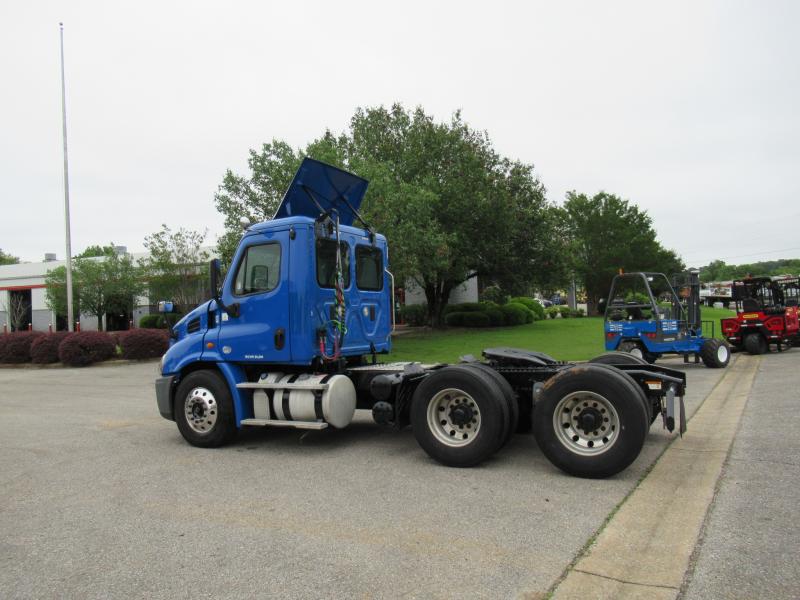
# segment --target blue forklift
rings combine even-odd
[[[673,277],[672,284],[663,273],[634,272],[618,274],[613,280],[605,312],[604,332],[606,350],[627,353],[644,362],[652,363],[666,354],[680,354],[687,364],[692,356],[696,364],[701,360],[708,368],[725,368],[730,361],[730,348],[723,342],[715,338],[713,322],[706,322],[711,337],[704,337],[701,312],[699,272],[695,269]]]

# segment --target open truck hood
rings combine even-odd
[[[352,226],[368,186],[368,181],[345,171],[310,158],[304,158],[287,191],[273,219],[297,216],[318,217],[321,213],[333,210],[338,211],[340,224]]]

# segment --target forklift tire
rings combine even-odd
[[[503,446],[508,443],[515,433],[523,433],[530,430],[530,423],[528,423],[527,429],[523,429],[525,424],[520,421],[520,408],[517,395],[507,380],[490,366],[484,363],[475,362],[459,366],[467,366],[471,368],[477,369],[485,373],[495,381],[502,393],[509,410],[509,429],[505,436]]]
[[[700,353],[701,358],[706,367],[711,368],[723,368],[727,366],[730,360],[730,348],[723,342],[714,338],[709,338],[703,344]]]
[[[744,339],[744,346],[747,352],[752,355],[758,355],[766,353],[768,350],[768,344],[762,335],[758,333],[749,333]]]
[[[610,365],[619,364],[632,364],[645,365],[650,364],[643,358],[627,352],[617,351],[611,351],[595,357],[589,360],[588,362],[594,364],[606,364]]]
[[[647,363],[651,364],[655,362],[657,357],[643,348],[642,345],[634,341],[622,341],[618,347],[618,351],[631,354],[632,356],[643,359]]]
[[[175,419],[180,432],[187,442],[195,446],[209,448],[222,446],[232,441],[238,432],[236,425],[231,395],[226,382],[218,372],[210,370],[199,370],[191,373],[182,379],[175,393],[174,410]]]
[[[643,446],[649,427],[648,412],[640,397],[621,373],[605,366],[588,364],[565,369],[546,382],[541,398],[534,407],[534,434],[541,450],[555,466],[570,475],[589,478],[605,478],[622,471],[637,458]]]
[[[510,424],[508,409],[502,391],[494,380],[481,370],[456,366],[451,366],[434,371],[419,384],[414,393],[410,413],[410,419],[414,435],[418,443],[427,454],[442,464],[454,467],[471,467],[492,456],[504,443]]]

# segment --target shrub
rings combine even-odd
[[[514,303],[521,304],[525,306],[530,310],[534,310],[533,305],[538,303],[530,297],[519,296],[521,297],[513,297],[509,299],[509,302]]]
[[[446,325],[452,327],[463,326],[464,321],[463,316],[469,313],[463,312],[451,312],[446,314],[444,318]]]
[[[499,308],[503,312],[505,324],[513,326],[525,324],[529,318],[532,322],[533,317],[531,312],[523,305],[515,302],[511,302]]]
[[[473,303],[469,303],[449,304],[443,308],[443,316],[455,312],[483,312],[487,306],[484,303],[477,302]]]
[[[401,307],[400,314],[404,323],[413,326],[422,326],[427,324],[427,304],[419,304],[417,305],[405,305]]]
[[[119,336],[119,341],[123,358],[133,360],[155,358],[162,356],[167,351],[169,338],[166,330],[140,329],[136,329],[127,332],[123,335]]]
[[[488,307],[485,312],[489,319],[489,325],[494,327],[498,326],[502,326],[505,324],[505,320],[503,311],[498,307]]]
[[[491,322],[489,315],[484,312],[451,312],[445,316],[445,324],[452,327],[460,326],[467,327],[486,327],[490,326]]]
[[[61,331],[37,337],[31,345],[30,353],[32,362],[38,364],[49,364],[58,362],[59,358],[58,349],[60,344],[64,339],[73,333],[65,331]]]
[[[584,309],[580,308],[576,308],[576,309],[570,311],[570,316],[574,318],[578,318],[583,317],[585,316],[585,312]]]
[[[545,308],[539,301],[534,301],[532,305],[532,310],[535,316],[535,320],[544,320],[546,317],[545,312]]]
[[[41,332],[20,331],[0,336],[0,362],[10,364],[17,364],[26,363],[31,361],[31,346],[33,341],[39,337],[46,335]]]
[[[559,307],[555,305],[545,308],[545,313],[549,319],[554,319],[558,316],[559,312]]]
[[[159,313],[144,315],[140,318],[139,324],[139,328],[156,329],[166,329],[167,323],[173,325],[182,318],[183,315],[176,313],[166,313],[164,314]]]
[[[84,366],[111,358],[115,355],[116,345],[112,337],[106,333],[93,331],[76,332],[66,338],[59,344],[59,358],[64,365],[71,366]]]
[[[558,306],[558,310],[562,318],[567,318],[571,316],[572,308],[571,310],[569,306],[563,305]]]
[[[486,327],[490,326],[490,318],[488,314],[484,312],[468,312],[463,314],[463,325],[466,327]]]
[[[545,316],[544,308],[541,303],[532,298],[526,297],[514,297],[509,300],[509,302],[522,304],[534,314],[534,320],[543,320]]]
[[[141,316],[139,323],[139,328],[144,328],[157,329],[162,327],[164,322],[160,314],[149,314]]]

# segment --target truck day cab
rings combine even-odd
[[[410,425],[422,450],[445,466],[466,467],[478,464],[499,450],[515,432],[533,432],[542,451],[559,469],[580,477],[607,477],[624,469],[638,456],[652,421],[660,414],[671,431],[679,413],[681,433],[685,428],[682,406],[686,378],[682,372],[649,364],[625,353],[609,353],[584,364],[565,363],[539,352],[506,348],[484,349],[482,361],[466,356],[461,364],[379,363],[377,358],[391,350],[394,282],[389,267],[387,240],[368,226],[358,211],[367,188],[367,180],[308,158],[302,162],[273,220],[247,227],[224,280],[220,283],[218,261],[211,262],[212,298],[185,315],[173,328],[171,345],[162,360],[155,391],[160,415],[174,421],[188,443],[202,447],[219,447],[231,441],[242,427],[261,426],[317,430],[347,427],[358,409],[370,410],[377,423],[398,428]]]

